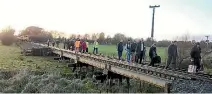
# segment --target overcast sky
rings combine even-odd
[[[134,38],[141,37],[145,38],[150,37],[151,33],[152,9],[149,8],[149,5],[160,5],[161,7],[156,9],[155,22],[155,38],[160,40],[163,39],[172,39],[176,36],[179,36],[185,33],[189,33],[191,35],[202,35],[204,38],[204,35],[211,34],[212,30],[212,0],[0,0],[0,28],[4,27],[9,25],[18,30],[20,30],[28,26],[32,25],[39,26],[46,29],[52,30],[56,30],[65,32],[70,33],[78,33],[80,34],[96,32],[104,32],[108,35],[113,35],[118,32],[123,33]]]

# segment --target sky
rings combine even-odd
[[[149,8],[149,5],[160,5],[160,7],[156,8],[155,15],[155,29],[154,38],[158,40],[167,39],[173,39],[184,34],[188,34],[192,36],[197,36],[202,38],[206,35],[211,35],[212,29],[212,0],[0,0],[0,29],[6,26],[10,26],[14,28],[18,31],[23,29],[29,26],[38,26],[43,28],[47,30],[55,30],[68,33],[82,34],[89,33],[97,33],[104,32],[108,35],[112,36],[116,33],[122,33],[128,36],[135,38],[146,38],[151,36],[152,9]]]

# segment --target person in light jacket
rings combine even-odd
[[[127,59],[127,62],[130,63],[130,59],[131,51],[131,43],[129,39],[125,47]]]
[[[98,46],[99,44],[96,39],[94,42],[94,45],[93,54],[98,54]]]
[[[86,45],[87,49],[86,47],[86,53],[88,53],[89,46],[89,42],[87,41],[86,40]]]

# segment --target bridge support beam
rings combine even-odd
[[[139,89],[141,93],[143,91],[141,89],[143,88],[141,88],[143,84],[140,80],[139,83]]]
[[[130,93],[130,78],[128,76],[126,80],[127,80],[128,93]]]
[[[164,88],[164,92],[167,93],[171,93],[170,89],[171,85],[171,83],[167,83]]]
[[[88,64],[92,66],[94,66],[98,68],[105,69],[107,69],[112,72],[117,74],[122,75],[126,77],[137,79],[141,81],[149,82],[150,83],[160,87],[165,87],[164,90],[164,92],[170,92],[170,80],[162,79],[159,78],[151,75],[147,75],[141,71],[135,71],[127,70],[126,68],[122,68],[122,66],[118,66],[114,64],[110,64],[111,62],[106,60],[106,64],[105,61],[101,62],[103,61],[94,58],[94,57],[91,56],[91,57],[84,55],[79,54],[75,54],[72,52],[61,49],[56,48],[51,48],[53,49],[53,53],[57,54],[61,54],[61,50],[63,51],[63,56],[75,59],[76,61],[80,61],[84,63]],[[136,68],[138,67],[132,66]],[[93,58],[95,59],[91,59]],[[107,63],[108,62],[110,63]]]

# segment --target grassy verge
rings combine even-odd
[[[0,44],[0,70],[12,71],[21,69],[26,68],[31,69],[33,71],[41,71],[54,72],[58,72],[67,71],[67,69],[66,64],[62,64],[58,62],[53,60],[52,58],[48,57],[41,57],[29,56],[25,56],[21,55],[20,50],[21,49],[16,46],[5,46]]]
[[[102,92],[106,93],[108,88],[106,84],[107,83],[100,83],[94,79],[87,75],[93,72],[87,70],[87,74],[85,79],[82,80],[78,78],[75,78],[75,73],[71,72],[70,68],[67,68],[65,63],[59,63],[55,61],[50,57],[45,57],[27,56],[23,56],[20,54],[20,50],[18,47],[14,46],[6,46],[0,45],[0,70],[4,70],[5,71],[0,71],[0,84],[0,92],[9,93],[63,93],[95,93]],[[139,82],[139,81],[133,79],[129,81],[131,81],[130,92],[161,92],[161,88],[157,88],[150,86],[146,86],[141,89],[139,88],[139,84],[135,84]],[[123,83],[120,87],[118,83],[114,83],[114,84],[111,88],[110,92],[127,92],[127,84],[125,80],[123,80]],[[54,74],[56,71],[56,73],[60,72],[65,73],[70,73],[70,77],[64,76],[60,74]],[[24,70],[19,71],[20,69],[24,69],[27,68],[31,70],[29,71],[22,71]],[[6,75],[11,74],[11,76],[9,77],[4,77],[5,73]],[[14,71],[19,73],[17,74],[12,75]],[[42,73],[44,72],[42,71],[48,72],[43,74]],[[41,72],[38,71],[43,72],[40,74],[36,74]],[[30,71],[34,71],[35,72],[30,72]]]

